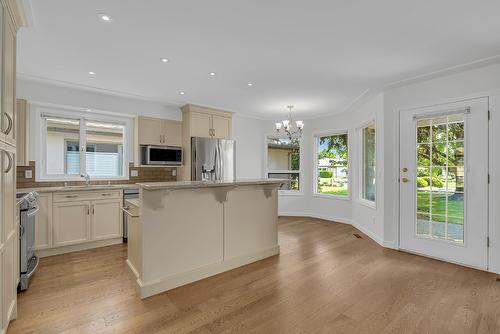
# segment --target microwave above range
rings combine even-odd
[[[141,165],[159,165],[178,166],[182,166],[182,148],[180,147],[163,146],[147,145],[140,145],[141,155]]]

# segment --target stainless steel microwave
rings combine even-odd
[[[140,145],[141,153],[141,165],[158,165],[181,166],[182,164],[182,148],[180,147],[163,146],[147,145]]]

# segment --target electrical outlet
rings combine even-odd
[[[172,169],[171,174],[172,176],[176,176],[177,174],[177,170],[176,169]]]
[[[138,170],[131,170],[131,176],[134,177],[138,177]]]
[[[25,170],[25,178],[27,179],[31,179],[33,177],[33,173],[32,170]]]

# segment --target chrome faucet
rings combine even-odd
[[[81,174],[81,177],[85,178],[85,182],[86,186],[89,186],[90,184],[90,177],[88,173],[84,173],[86,174]]]

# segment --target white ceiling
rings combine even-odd
[[[316,115],[341,112],[366,90],[409,78],[500,54],[500,0],[448,0],[430,1],[400,0],[270,0],[266,1],[250,0],[174,0],[31,0],[32,27],[22,29],[18,36],[18,73],[25,75],[82,85],[179,105],[187,102],[216,107],[264,118],[278,118],[286,114],[286,104],[295,104],[296,113],[306,118]],[[97,13],[106,13],[114,19],[111,23],[100,22]],[[169,63],[160,62],[161,57],[169,57]],[[217,72],[216,78],[208,76],[211,71]],[[96,76],[89,76],[88,71],[96,71]],[[255,84],[251,87],[246,86],[249,81]]]

